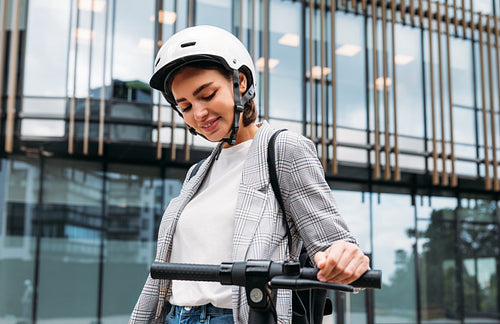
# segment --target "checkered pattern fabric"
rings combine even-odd
[[[356,243],[339,213],[331,191],[324,177],[324,171],[318,159],[314,144],[303,136],[287,131],[278,135],[276,142],[276,163],[278,178],[284,200],[287,218],[294,241],[291,253],[293,257],[298,253],[303,242],[310,256],[329,247],[336,239]],[[234,227],[233,248],[233,262],[255,259],[283,261],[288,259],[288,242],[282,220],[283,216],[276,200],[270,183],[267,161],[267,148],[269,140],[274,131],[267,122],[263,122],[254,138],[244,165],[238,196]],[[158,238],[156,262],[168,262],[171,252],[171,245],[177,221],[183,209],[197,191],[215,157],[216,149],[192,178],[186,177],[180,195],[171,201],[162,218]],[[171,293],[169,280],[154,280],[149,275],[131,316],[129,324],[148,323],[164,323],[164,308]],[[244,287],[233,286],[233,315],[236,323],[248,323],[248,308]],[[291,291],[279,290],[276,308],[279,323],[291,323]]]

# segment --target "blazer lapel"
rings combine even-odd
[[[267,122],[263,122],[254,138],[246,159],[243,170],[241,182],[239,189],[237,205],[235,217],[233,241],[233,262],[242,261],[246,259],[249,248],[256,233],[264,209],[268,194],[269,180],[267,164],[267,143],[272,130]]]

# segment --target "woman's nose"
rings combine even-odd
[[[195,120],[202,120],[207,117],[208,112],[206,108],[203,104],[197,104],[193,106],[194,116]]]

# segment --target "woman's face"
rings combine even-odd
[[[232,86],[232,82],[217,70],[188,67],[183,69],[178,73],[174,77],[171,88],[172,93],[181,112],[186,123],[208,139],[215,142],[229,136],[234,118],[234,99]],[[246,87],[246,79],[242,80],[242,74],[240,74],[240,92],[244,91]]]

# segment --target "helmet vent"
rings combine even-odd
[[[193,46],[197,43],[195,42],[189,42],[181,44],[181,48],[183,48]]]

